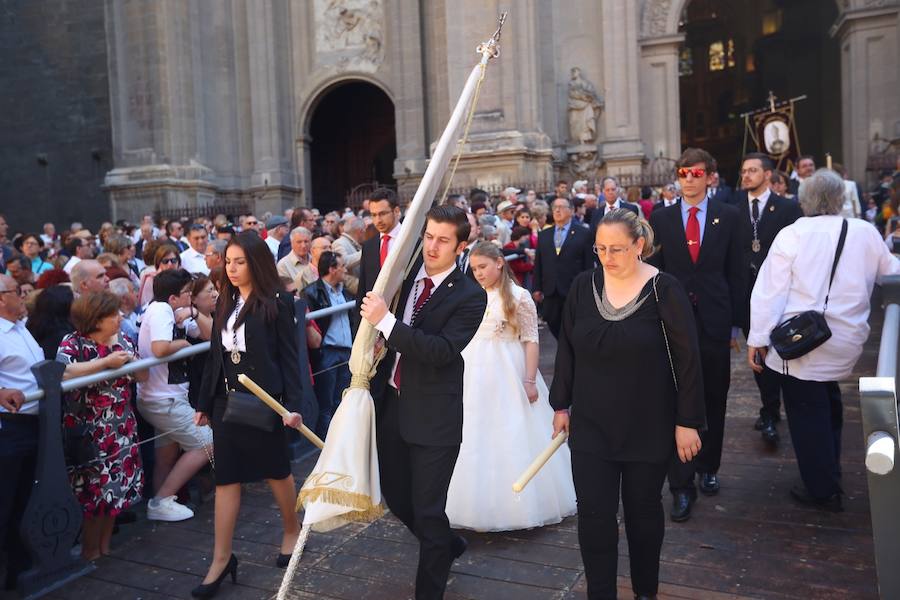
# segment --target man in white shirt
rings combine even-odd
[[[309,264],[310,260],[309,254],[311,243],[312,234],[309,230],[301,226],[291,231],[290,236],[291,251],[277,263],[277,271],[280,276],[289,278],[293,280],[300,274],[303,267]]]
[[[204,225],[200,224],[193,224],[190,228],[188,234],[189,247],[180,254],[182,268],[194,275],[198,274],[209,275],[209,270],[206,261],[205,254],[209,238],[208,232]]]
[[[266,223],[267,235],[265,241],[273,256],[273,259],[277,261],[278,251],[281,242],[288,233],[288,220],[282,216],[271,216]]]
[[[351,214],[341,220],[340,227],[342,231],[340,235],[332,244],[332,250],[340,254],[345,262],[346,272],[343,283],[347,290],[355,297],[358,289],[358,278],[360,261],[362,256],[362,243],[365,239],[366,225],[362,219]]]
[[[6,589],[13,589],[18,575],[29,567],[28,554],[17,531],[33,486],[39,436],[38,401],[25,401],[25,394],[40,391],[30,367],[45,359],[43,352],[21,320],[25,313],[24,299],[20,296],[18,283],[9,275],[0,275],[0,472],[4,478],[0,489],[0,542],[6,547]]]
[[[94,246],[85,235],[73,234],[67,242],[65,248],[70,257],[68,261],[64,264],[63,270],[70,275],[75,266],[83,260],[93,258]]]
[[[138,385],[138,408],[142,416],[155,427],[157,435],[167,433],[156,441],[156,461],[153,482],[155,494],[148,502],[148,520],[179,521],[193,517],[193,511],[175,501],[177,492],[207,461],[212,452],[212,435],[209,426],[198,427],[194,422],[194,410],[189,403],[186,364],[181,360],[150,367],[147,381]],[[182,335],[201,336],[200,328],[190,314],[178,309],[189,309],[191,305],[192,278],[188,272],[182,269],[158,272],[153,281],[154,301],[149,304],[143,315],[139,336],[139,349],[141,356],[163,358],[191,345]],[[185,452],[178,457],[179,446]]]

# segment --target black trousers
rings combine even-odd
[[[660,554],[665,528],[661,493],[668,463],[615,462],[599,459],[593,454],[575,452],[571,451],[573,476],[578,506],[578,536],[590,600],[615,600],[617,596],[618,530],[617,515],[620,493],[620,483],[626,535],[628,542],[632,587],[635,594],[651,596],[657,594]]]
[[[562,313],[566,297],[554,293],[545,295],[542,304],[542,316],[555,339],[558,339],[562,321]]]
[[[451,544],[454,537],[445,512],[449,485],[459,452],[459,446],[425,446],[406,443],[400,434],[397,391],[389,386],[381,399],[376,429],[381,488],[388,507],[418,539],[420,544],[419,559],[416,578],[416,600],[442,599],[453,560]]]
[[[14,419],[3,418],[0,426],[0,471],[4,483],[0,487],[0,555],[6,554],[7,559],[6,580],[5,585],[6,589],[14,589],[18,575],[28,569],[31,565],[29,556],[20,536],[19,527],[33,487],[36,464],[39,427],[38,417],[20,416]]]
[[[759,412],[760,416],[775,420],[780,417],[781,397],[781,384],[780,377],[778,373],[764,366],[763,373],[753,373],[755,381],[759,390],[762,405]],[[749,329],[742,330],[746,339],[749,335]]]
[[[843,422],[841,392],[837,382],[822,382],[801,380],[788,375],[778,375],[783,390],[785,409],[792,441],[802,480],[811,496],[818,499],[826,499],[841,491],[840,481],[841,473],[840,463],[842,426]]]
[[[670,491],[674,492],[694,490],[694,476],[696,472],[707,473],[717,473],[720,466],[723,443],[727,397],[730,384],[730,342],[711,339],[698,327],[700,354],[703,377],[706,410],[707,430],[701,433],[702,450],[693,460],[683,464],[674,452],[668,474]]]

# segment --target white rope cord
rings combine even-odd
[[[286,600],[291,583],[295,576],[300,563],[301,558],[311,530],[311,524],[303,524],[301,532],[295,544],[289,564],[278,591],[277,600]]]

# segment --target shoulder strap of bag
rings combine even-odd
[[[835,275],[837,266],[845,243],[848,230],[848,220],[843,219],[842,227],[832,267],[828,288],[823,309],[823,314],[827,309],[831,286]]]
[[[666,328],[660,313],[659,317],[662,330],[666,347],[666,348],[676,392],[678,391],[678,384],[668,340]],[[657,309],[659,312],[659,298],[657,288],[657,280],[660,274],[658,274],[653,277],[653,288],[655,297],[657,304]]]

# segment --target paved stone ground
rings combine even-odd
[[[734,356],[720,496],[700,499],[688,524],[668,523],[662,555],[660,597],[712,599],[769,598],[865,599],[877,597],[857,386],[858,376],[874,373],[881,314],[872,317],[873,334],[853,377],[842,383],[845,403],[844,456],[845,513],[834,515],[796,506],[788,497],[788,489],[799,479],[785,423],[780,426],[783,442],[777,450],[768,450],[752,427],[758,409],[758,394],[742,356]],[[470,550],[453,566],[447,599],[525,600],[585,598],[585,586],[574,517],[556,526],[502,534],[468,534]],[[213,503],[205,503],[190,522],[157,525],[143,520],[123,528],[114,539],[113,555],[99,560],[95,571],[52,595],[57,599],[94,598],[185,598],[205,573],[213,544]],[[414,538],[389,514],[373,524],[349,526],[333,533],[312,535],[293,589],[295,598],[398,600],[412,597],[417,550]],[[238,584],[224,583],[219,598],[272,598],[284,572],[273,565],[280,538],[279,517],[265,485],[246,486],[234,547],[240,561]],[[625,531],[620,532],[620,597],[631,598]],[[547,332],[542,332],[541,372],[550,379],[555,344]],[[314,464],[315,456],[295,464],[294,474],[300,482]]]

